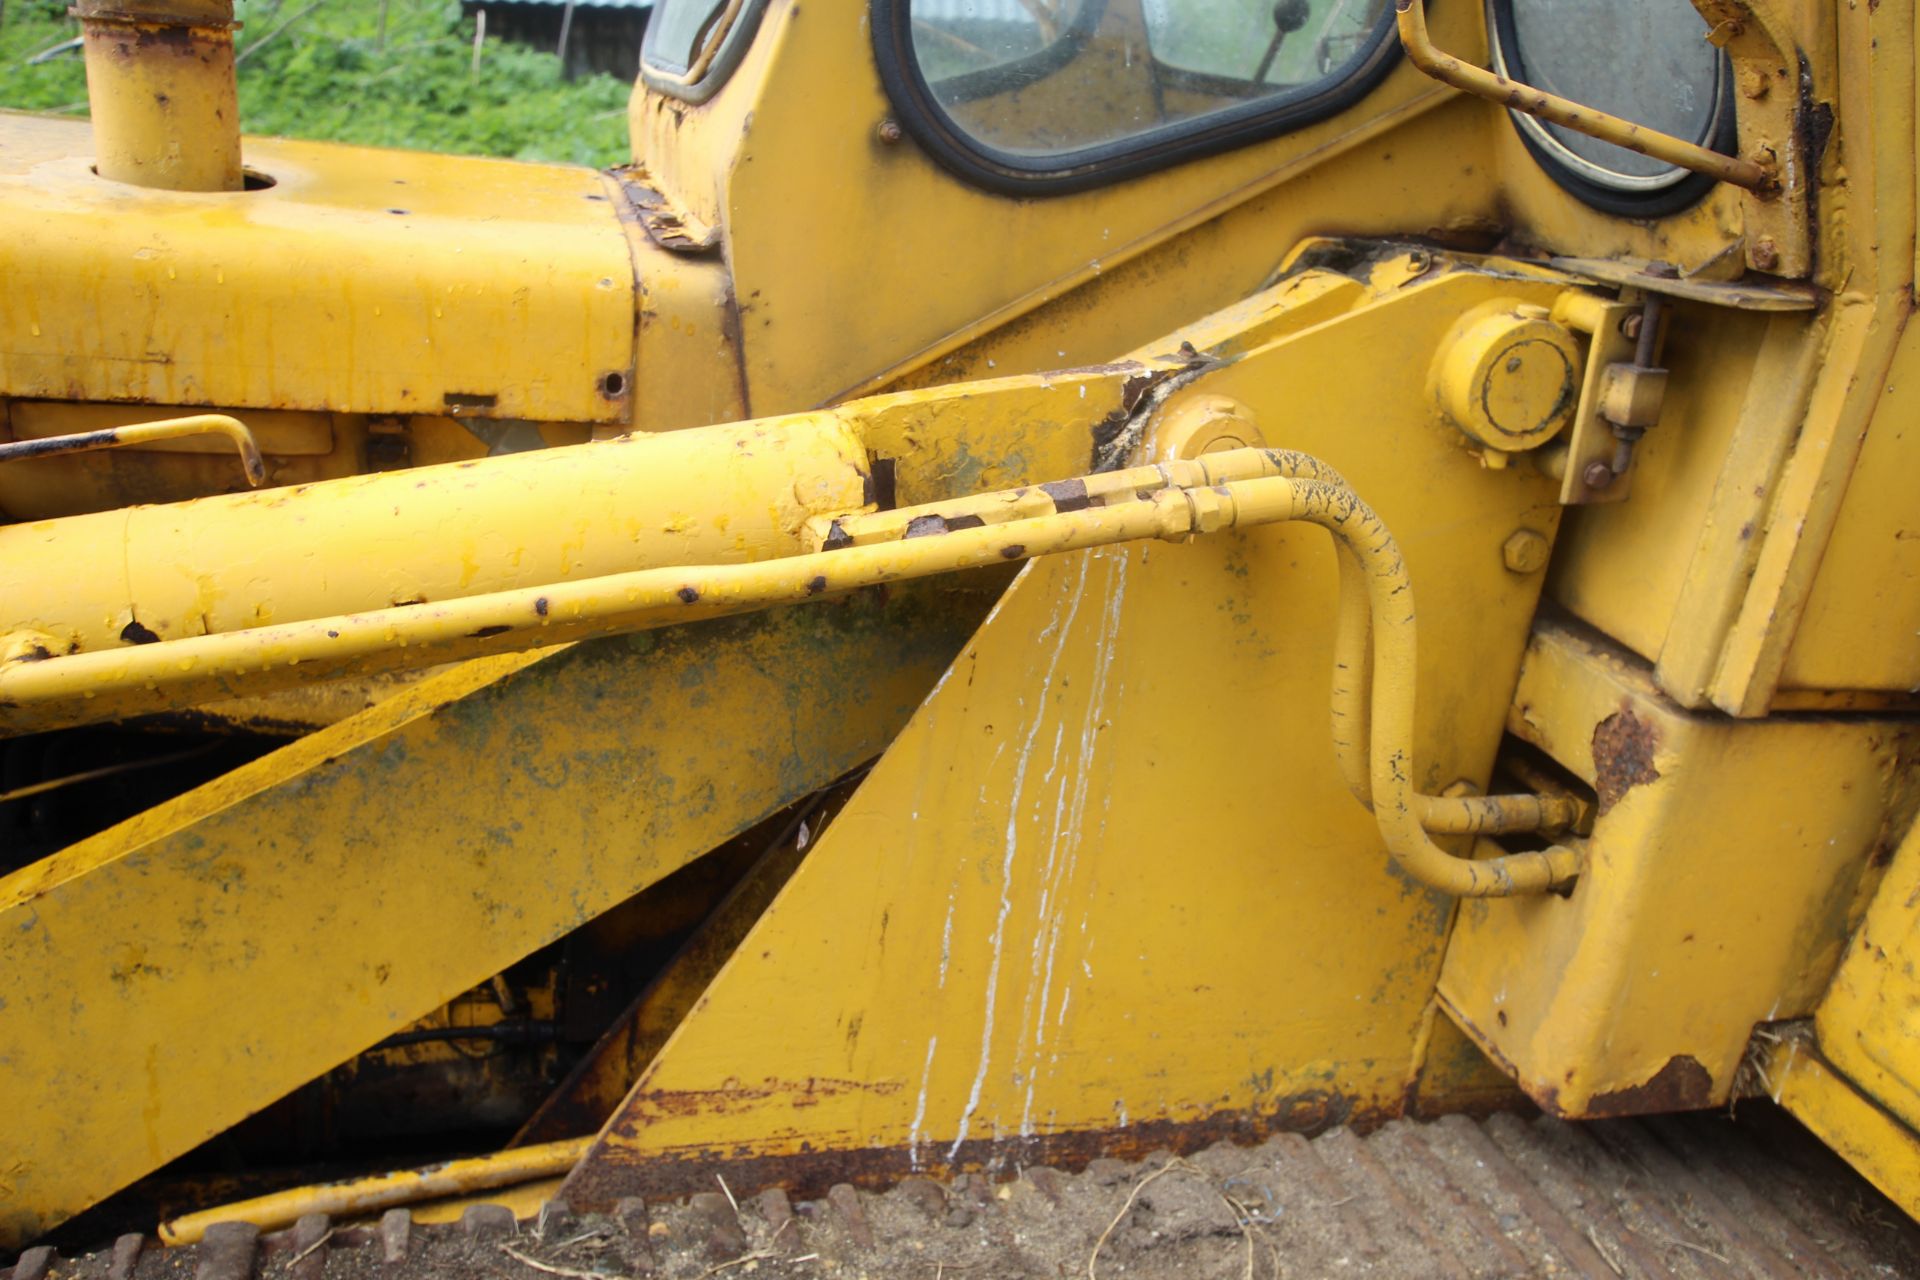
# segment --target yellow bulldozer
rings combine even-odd
[[[660,0],[629,107],[632,163],[594,170],[241,136],[230,0],[79,0],[91,121],[0,114],[0,1249],[14,1279],[480,1276],[1865,1276],[1920,1270],[1920,343],[1916,307],[1916,5],[1881,0]]]

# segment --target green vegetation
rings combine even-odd
[[[472,75],[473,29],[451,0],[238,0],[239,96],[246,133],[605,166],[626,158],[625,106],[630,86],[607,75],[587,75],[566,83],[556,55],[490,39],[484,44],[478,77]],[[86,93],[83,62],[77,50],[28,66],[27,59],[78,34],[66,0],[0,0],[0,106],[85,115]]]

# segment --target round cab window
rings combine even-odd
[[[1733,116],[1725,54],[1706,41],[1707,26],[1689,0],[1488,0],[1495,70],[1507,77],[1655,129],[1728,152],[1734,143]],[[1660,216],[1690,206],[1712,189],[1712,180],[1640,154],[1513,112],[1514,123],[1529,149],[1563,187],[1598,208],[1631,216]]]

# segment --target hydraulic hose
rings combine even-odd
[[[1341,684],[1344,666],[1367,674],[1346,684],[1342,717],[1335,721],[1335,741],[1348,734],[1341,758],[1351,787],[1363,776],[1373,812],[1390,852],[1412,878],[1455,897],[1480,897],[1539,892],[1561,886],[1579,873],[1578,851],[1563,846],[1478,860],[1455,857],[1433,843],[1428,824],[1447,834],[1537,829],[1555,803],[1540,797],[1445,798],[1421,795],[1415,788],[1412,752],[1417,664],[1417,627],[1411,583],[1398,547],[1378,515],[1349,489],[1312,481],[1287,482],[1285,515],[1247,513],[1251,523],[1272,519],[1303,520],[1328,528],[1363,574],[1372,627],[1353,617],[1355,594],[1343,587],[1335,687]],[[1365,690],[1366,722],[1353,714],[1362,697]],[[1367,763],[1363,773],[1353,767],[1356,757]],[[1371,663],[1363,657],[1371,640]]]

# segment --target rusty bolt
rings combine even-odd
[[[1506,569],[1517,574],[1531,574],[1545,567],[1548,558],[1549,546],[1547,539],[1540,533],[1531,529],[1523,528],[1517,530],[1508,537],[1503,545],[1503,559]]]
[[[1755,68],[1750,71],[1743,81],[1742,90],[1749,99],[1760,100],[1768,96],[1771,88],[1771,79],[1765,71]]]
[[[1588,464],[1582,472],[1582,477],[1586,487],[1597,490],[1606,488],[1614,478],[1614,474],[1610,466],[1605,461],[1595,461]]]
[[[1749,252],[1749,261],[1756,270],[1770,273],[1779,266],[1779,251],[1776,243],[1771,237],[1762,237],[1754,242]]]
[[[1633,312],[1623,318],[1620,323],[1619,329],[1623,337],[1629,340],[1637,340],[1643,324],[1643,314],[1639,312]]]
[[[900,142],[903,136],[903,131],[900,125],[896,120],[889,118],[881,122],[877,130],[877,137],[881,143],[891,145]]]

